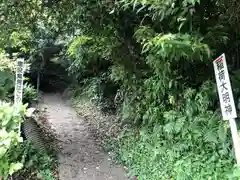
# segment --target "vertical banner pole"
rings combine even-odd
[[[231,131],[233,143],[233,146],[237,163],[239,166],[240,164],[240,140],[237,129],[237,125],[235,120],[237,117],[237,115],[234,100],[228,71],[227,64],[225,55],[223,52],[223,54],[213,61],[214,70],[218,92],[220,103],[223,120],[229,120]]]
[[[231,132],[232,136],[234,149],[236,160],[238,165],[240,165],[240,142],[237,130],[237,127],[235,119],[231,119],[229,120]]]
[[[18,105],[22,103],[23,89],[24,72],[24,59],[17,59],[16,70],[16,77],[15,84],[14,101],[15,109],[15,113],[19,113],[19,109]],[[20,128],[21,124],[19,122],[19,135],[20,133]]]

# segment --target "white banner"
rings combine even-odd
[[[22,103],[23,86],[24,74],[24,59],[17,59],[16,70],[16,75],[15,86],[14,103],[17,104]]]
[[[216,82],[217,82],[217,86],[220,102],[223,119],[224,120],[228,120],[236,118],[237,116],[234,100],[233,96],[232,91],[231,85],[228,72],[225,54],[223,54],[215,60],[213,62],[215,74]]]

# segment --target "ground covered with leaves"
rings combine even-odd
[[[48,124],[50,128],[48,128],[44,125],[45,131],[53,130],[55,138],[51,143],[56,149],[57,153],[59,178],[61,180],[71,179],[72,180],[91,180],[95,179],[102,180],[126,180],[127,177],[122,167],[114,165],[106,152],[103,151],[102,146],[100,139],[92,125],[81,116],[78,116],[74,109],[66,102],[62,100],[61,95],[57,94],[44,94],[44,100],[42,106],[46,107],[45,115],[47,116],[45,124]]]

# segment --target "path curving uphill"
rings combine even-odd
[[[47,116],[47,122],[55,133],[58,140],[58,146],[62,148],[58,151],[59,175],[59,179],[62,180],[126,180],[128,179],[124,172],[123,168],[114,166],[112,166],[107,154],[105,154],[101,148],[100,143],[94,138],[93,134],[90,130],[89,126],[83,118],[78,117],[77,113],[71,107],[67,102],[63,101],[60,95],[56,94],[45,94],[43,98],[43,104],[45,108],[45,113]]]

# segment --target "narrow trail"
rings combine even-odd
[[[126,180],[128,179],[124,172],[123,168],[114,166],[112,166],[110,161],[108,155],[103,152],[98,141],[94,138],[93,134],[89,129],[88,125],[83,118],[78,117],[77,113],[71,107],[67,102],[63,101],[60,95],[56,94],[44,94],[43,104],[45,108],[48,122],[53,130],[54,130],[59,141],[59,146],[61,146],[61,150],[58,152],[59,168],[59,179],[62,180]]]

